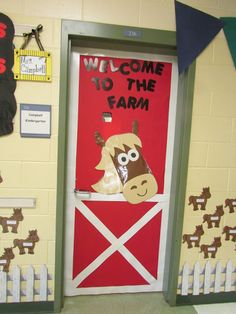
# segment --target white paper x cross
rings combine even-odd
[[[101,265],[104,261],[116,251],[119,251],[122,256],[129,262],[144,279],[150,284],[157,280],[157,279],[150,274],[147,270],[136,258],[124,245],[128,240],[132,237],[145,225],[155,216],[162,210],[163,206],[159,203],[154,206],[141,218],[119,238],[116,237],[98,218],[82,201],[76,199],[76,207],[97,230],[112,244],[105,250],[91,263],[81,272],[74,278],[73,283],[73,287],[77,288],[79,284]]]

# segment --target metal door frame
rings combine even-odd
[[[57,198],[56,231],[56,252],[55,275],[55,292],[54,311],[60,311],[63,303],[63,275],[64,267],[63,263],[64,255],[64,224],[66,177],[66,153],[67,141],[68,107],[69,66],[70,58],[70,50],[72,46],[98,48],[106,48],[118,50],[153,53],[167,55],[177,55],[176,40],[176,33],[172,31],[166,31],[104,24],[98,23],[67,20],[62,20],[61,39],[60,95],[59,112],[58,155]],[[184,73],[179,76],[177,104],[177,110],[174,147],[174,157],[171,185],[170,213],[169,216],[165,265],[164,291],[163,292],[166,299],[172,306],[176,304],[180,254],[186,184],[188,163],[191,123],[195,70],[195,62]]]

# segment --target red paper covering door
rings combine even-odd
[[[76,197],[74,213],[74,227],[72,275],[73,288],[83,293],[99,293],[147,291],[155,291],[160,276],[158,267],[160,254],[160,244],[163,210],[163,202],[159,201],[165,193],[165,177],[171,81],[172,71],[172,62],[152,61],[137,59],[106,57],[100,57],[92,55],[80,55],[79,76],[78,122],[75,187],[77,191],[86,192],[89,197],[87,200]],[[101,159],[102,147],[96,144],[94,134],[98,131],[105,141],[113,135],[132,133],[132,125],[135,120],[138,124],[138,136],[142,143],[142,154],[158,185],[158,192],[152,198],[137,204],[132,204],[125,199],[122,193],[108,194],[98,193],[91,187],[102,178],[104,171],[95,169]],[[103,121],[107,115],[111,122]]]

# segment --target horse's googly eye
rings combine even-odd
[[[138,160],[139,156],[139,154],[137,150],[133,149],[129,150],[128,154],[129,160],[134,161]]]
[[[118,155],[118,161],[121,166],[126,166],[128,164],[129,160],[129,158],[127,154],[123,153],[122,153]]]

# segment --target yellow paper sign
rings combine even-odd
[[[29,50],[15,49],[14,52],[14,79],[18,80],[44,81],[49,82],[51,81],[51,53],[49,52],[33,50]]]

